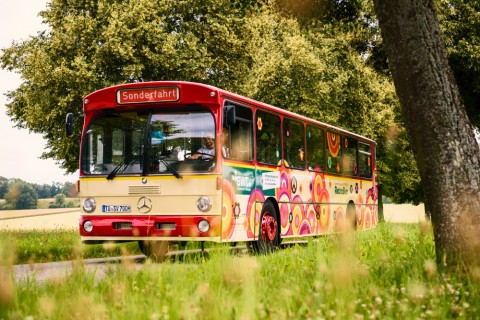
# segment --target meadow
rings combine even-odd
[[[244,319],[444,319],[448,318],[471,319],[480,318],[480,269],[465,274],[451,273],[439,269],[435,262],[433,237],[430,224],[401,224],[381,223],[376,229],[344,235],[317,238],[304,245],[291,246],[268,255],[233,254],[228,250],[213,250],[207,255],[192,255],[187,259],[172,259],[159,265],[148,260],[139,268],[131,262],[110,265],[107,273],[100,277],[85,271],[82,261],[78,260],[73,274],[67,278],[59,278],[40,283],[33,279],[17,284],[11,275],[0,273],[0,319]],[[18,234],[11,233],[2,237],[1,264],[6,265],[19,261],[22,249],[26,258],[30,249],[30,262],[41,256],[37,248],[29,249],[20,243],[40,241],[45,244],[45,238],[17,239]],[[73,235],[62,235],[53,246],[42,246],[42,252],[51,250],[60,243],[64,253],[52,252],[50,257],[86,257],[89,248],[78,244]],[[98,246],[96,254],[107,255],[118,246]],[[124,254],[135,253],[136,246],[122,245],[119,250]]]

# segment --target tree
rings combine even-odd
[[[53,204],[50,204],[49,208],[62,208],[66,207],[67,203],[66,202],[66,198],[65,194],[58,194],[54,196],[54,198],[55,200]]]
[[[417,0],[399,0],[395,1],[375,0],[375,8],[380,24],[390,67],[401,106],[407,130],[411,140],[427,201],[430,207],[438,262],[443,263],[450,267],[456,267],[459,261],[467,263],[480,263],[479,251],[480,243],[477,236],[480,231],[480,150],[475,138],[472,125],[469,121],[457,86],[448,64],[433,1]]]
[[[8,113],[18,125],[43,134],[48,141],[48,151],[42,156],[57,159],[67,171],[76,171],[78,164],[78,144],[82,119],[81,100],[87,93],[109,85],[132,81],[172,79],[205,82],[328,122],[377,139],[383,136],[388,124],[393,119],[392,106],[397,104],[392,84],[386,76],[376,74],[359,54],[369,40],[362,36],[367,22],[355,23],[357,16],[365,16],[356,5],[346,4],[337,8],[334,1],[324,1],[323,19],[314,24],[300,23],[298,19],[279,14],[275,6],[265,6],[261,11],[247,12],[227,6],[221,0],[168,2],[159,6],[157,1],[86,1],[78,6],[78,2],[53,0],[42,16],[51,29],[25,42],[14,44],[2,53],[2,67],[20,71],[25,81],[18,89],[9,93]],[[74,139],[63,139],[64,117],[67,112],[76,112],[76,126]],[[332,15],[341,22],[335,25]]]
[[[6,195],[6,201],[8,206],[17,209],[33,209],[37,207],[37,203],[38,197],[36,192],[32,185],[20,180],[16,180],[9,185],[9,190]]]
[[[7,178],[3,177],[0,177],[0,199],[4,199],[6,194],[8,191],[9,182]]]
[[[415,160],[405,128],[394,124],[389,129],[381,148],[379,148],[378,161],[379,170],[381,174],[379,179],[382,186],[382,193],[395,203],[410,203],[417,205],[424,201],[424,194]]]
[[[66,195],[67,198],[73,198],[78,197],[78,193],[76,189],[76,185],[74,183],[66,182],[64,185],[62,192],[62,193]]]
[[[74,172],[78,166],[78,147],[82,122],[82,97],[93,91],[110,85],[135,81],[162,80],[170,79],[197,81],[217,85],[230,90],[236,89],[248,72],[251,61],[250,52],[259,41],[253,38],[252,28],[246,23],[247,19],[239,10],[235,10],[220,0],[196,1],[167,1],[160,4],[156,1],[123,1],[97,0],[83,1],[81,5],[75,0],[52,0],[47,11],[41,13],[44,23],[49,26],[49,31],[41,32],[37,36],[4,49],[1,59],[2,67],[9,70],[19,70],[24,80],[20,87],[8,94],[7,113],[18,126],[42,134],[47,141],[47,150],[41,157],[54,159],[69,172]],[[76,113],[75,131],[73,139],[64,139],[64,119],[68,112]]]

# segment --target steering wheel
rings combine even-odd
[[[214,160],[215,156],[207,153],[201,152],[193,152],[195,153],[190,152],[185,154],[184,156],[186,160],[200,160],[209,161]],[[201,155],[201,157],[195,159],[193,158],[192,157],[193,154],[197,154]],[[205,159],[203,156],[206,156]]]

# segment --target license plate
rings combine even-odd
[[[102,205],[102,212],[131,212],[131,206],[129,205]]]

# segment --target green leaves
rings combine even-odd
[[[480,127],[480,112],[478,106],[480,103],[480,80],[478,76],[480,69],[480,2],[476,1],[458,0],[437,0],[437,13],[441,26],[443,38],[447,48],[448,59],[463,98],[469,119],[476,128]]]
[[[8,114],[19,126],[44,135],[48,145],[41,158],[54,158],[66,171],[73,172],[78,169],[78,153],[82,123],[82,98],[89,93],[110,85],[135,81],[166,80],[183,80],[207,83],[368,136],[378,141],[380,160],[389,159],[385,157],[387,129],[396,123],[398,105],[391,79],[370,67],[371,53],[368,44],[374,44],[376,30],[372,18],[371,2],[357,1],[337,4],[331,1],[314,1],[318,14],[309,16],[310,22],[280,6],[262,1],[245,1],[239,6],[226,4],[221,0],[204,0],[163,1],[143,0],[126,1],[86,0],[81,2],[70,0],[53,0],[41,15],[48,29],[27,41],[15,43],[3,51],[1,57],[2,68],[19,72],[23,79],[22,86],[9,93]],[[68,112],[75,113],[74,136],[68,139],[64,135],[64,119]],[[399,190],[401,186],[386,189]]]

